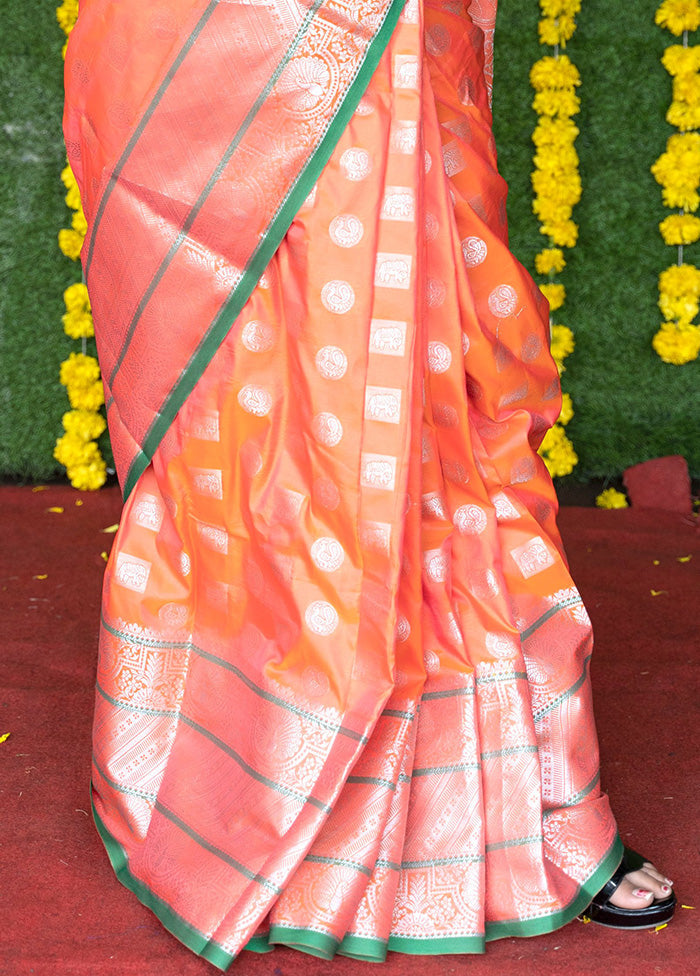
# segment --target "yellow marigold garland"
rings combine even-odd
[[[65,313],[62,318],[64,331],[70,338],[81,341],[82,352],[74,352],[61,364],[60,381],[66,387],[71,409],[63,415],[64,434],[58,438],[53,455],[66,469],[71,485],[80,490],[97,490],[106,481],[106,465],[96,442],[107,426],[100,410],[105,401],[97,358],[86,353],[87,340],[95,335],[87,288],[79,282],[69,286],[64,293]],[[87,227],[74,174],[68,164],[60,174],[66,190],[66,205],[73,211],[70,228],[60,229],[57,242],[62,253],[75,262],[79,257]],[[56,10],[57,21],[67,37],[72,30],[78,16],[78,0],[65,0]]]
[[[651,343],[662,360],[672,365],[682,365],[698,358],[700,351],[700,326],[692,322],[700,309],[700,271],[693,265],[684,263],[684,247],[700,240],[700,219],[694,213],[700,205],[700,131],[700,81],[700,47],[688,46],[688,32],[697,30],[700,25],[700,0],[664,0],[656,11],[655,23],[682,38],[682,43],[666,47],[661,62],[673,79],[672,103],[666,115],[667,122],[680,131],[669,137],[665,151],[651,167],[651,172],[662,188],[663,204],[670,209],[679,211],[661,221],[659,228],[665,243],[677,248],[677,263],[659,274],[659,305],[664,321]]]
[[[532,182],[534,193],[533,210],[539,221],[540,233],[549,239],[549,245],[535,257],[535,272],[548,280],[539,287],[548,300],[551,313],[563,307],[566,297],[565,285],[552,280],[564,270],[566,262],[563,248],[575,247],[579,229],[572,219],[573,208],[581,198],[581,184],[574,144],[579,131],[571,118],[579,112],[580,102],[575,90],[580,84],[580,74],[568,56],[559,52],[576,30],[575,17],[581,10],[581,0],[539,0],[542,15],[538,25],[539,42],[553,48],[553,53],[537,60],[530,71],[530,83],[535,92],[533,107],[539,118],[532,137],[535,148]],[[564,429],[574,413],[570,394],[564,394],[562,410],[558,421],[546,435],[540,448],[540,453],[552,477],[569,474],[578,462],[577,455]],[[564,372],[563,360],[574,350],[574,338],[570,328],[553,322],[550,317],[551,350],[560,373]]]

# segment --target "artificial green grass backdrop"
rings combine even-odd
[[[660,321],[656,306],[658,272],[674,260],[676,251],[663,245],[656,225],[664,215],[660,192],[648,169],[664,148],[670,129],[663,120],[670,98],[670,81],[658,59],[672,37],[652,24],[658,0],[584,0],[577,32],[568,50],[582,74],[579,150],[584,196],[574,215],[580,226],[580,239],[562,279],[568,290],[567,304],[555,318],[575,330],[576,350],[566,361],[565,388],[573,395],[576,414],[567,429],[581,460],[574,477],[615,476],[632,463],[667,454],[684,454],[694,474],[700,476],[700,362],[674,368],[661,362],[649,345]],[[61,32],[54,19],[55,0],[32,0],[31,4],[0,0],[3,41],[0,57],[0,474],[41,480],[63,473],[51,455],[68,400],[58,381],[59,362],[79,346],[62,333],[63,289],[79,277],[79,269],[57,251],[57,229],[70,224],[59,176],[64,160],[60,131],[62,89]],[[496,49],[495,125],[502,170],[510,184],[509,215],[513,251],[531,269],[534,255],[543,243],[530,209],[531,133],[534,125],[528,76],[531,64],[546,51],[536,43],[537,0],[501,0]],[[686,251],[686,261],[700,261],[696,246]]]
[[[581,228],[578,246],[567,254],[568,265],[561,278],[567,288],[567,303],[553,317],[574,330],[577,349],[566,359],[563,386],[574,398],[575,417],[566,429],[581,459],[574,476],[613,476],[635,462],[669,454],[684,454],[695,476],[700,474],[700,360],[680,367],[663,364],[650,345],[662,319],[656,305],[658,272],[676,260],[677,250],[663,244],[657,224],[668,212],[661,205],[661,189],[648,171],[674,130],[663,121],[671,96],[670,79],[658,60],[665,46],[677,40],[652,23],[658,0],[583,0],[577,32],[566,50],[581,72],[582,112],[575,118],[581,133],[577,141],[584,195],[573,216]],[[535,122],[528,85],[529,66],[545,51],[536,43],[537,0],[501,0],[497,34],[494,120],[501,169],[510,185],[508,208],[512,249],[530,270],[543,241],[530,210],[531,133]],[[700,262],[699,244],[685,249],[685,261]]]

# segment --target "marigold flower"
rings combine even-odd
[[[665,49],[664,53],[661,59],[663,65],[670,75],[674,76],[686,74],[691,74],[700,70],[700,47],[685,47],[682,45],[671,45]]]
[[[614,488],[607,488],[596,497],[596,506],[606,509],[619,509],[629,507],[629,504],[626,495]]]
[[[106,462],[100,457],[89,464],[72,466],[67,469],[67,475],[72,486],[78,490],[87,491],[96,491],[104,485],[107,476],[106,471]]]
[[[557,283],[547,283],[539,286],[542,293],[548,300],[550,311],[554,311],[559,308],[564,304],[566,293],[564,285]]]
[[[97,444],[93,441],[87,441],[73,433],[68,432],[56,440],[54,451],[54,457],[67,468],[73,466],[90,463],[100,456]]]
[[[80,234],[74,228],[68,229],[64,228],[59,231],[58,238],[59,247],[63,254],[73,260],[77,260],[80,255],[84,239],[84,235]]]
[[[655,14],[655,23],[659,26],[664,27],[676,36],[680,36],[685,31],[696,31],[700,25],[700,0],[663,0]]]
[[[77,181],[69,163],[68,162],[61,172],[61,179],[66,189],[70,191],[71,189],[76,188],[77,190]]]
[[[690,245],[700,239],[700,218],[690,214],[672,214],[659,223],[659,229],[666,244],[675,246]]]
[[[559,248],[549,248],[543,250],[535,256],[535,267],[537,274],[546,275],[553,273],[560,273],[564,268],[566,264],[563,251]]]
[[[106,422],[103,416],[95,411],[81,410],[72,410],[63,414],[63,426],[67,433],[86,441],[96,440],[106,429]]]
[[[532,141],[539,148],[559,147],[573,144],[579,134],[579,130],[573,121],[568,118],[561,118],[541,117],[538,122],[532,134]]]
[[[572,92],[546,89],[536,94],[531,107],[540,115],[556,117],[570,117],[580,112],[580,99]]]
[[[97,358],[81,353],[71,353],[66,361],[61,363],[60,372],[60,381],[63,386],[76,385],[88,386],[101,378]]]
[[[550,343],[551,354],[558,366],[563,363],[563,360],[574,350],[575,346],[574,335],[571,329],[563,325],[553,324],[550,330],[551,334]]]
[[[567,55],[563,54],[556,58],[547,55],[535,62],[531,69],[529,78],[531,86],[537,92],[549,89],[572,89],[581,83],[580,75],[577,68],[571,61]]]
[[[683,132],[688,132],[700,127],[700,105],[691,105],[682,101],[673,101],[666,113],[666,121]]]
[[[561,477],[570,473],[578,462],[578,458],[571,442],[560,424],[555,424],[546,434],[539,449],[539,453],[543,460],[549,472],[551,477]]]
[[[539,43],[544,45],[553,46],[560,45],[565,48],[566,43],[573,35],[576,29],[576,24],[573,16],[568,14],[564,14],[555,18],[551,17],[543,17],[538,23],[538,29]]]
[[[87,232],[87,221],[81,206],[72,216],[72,227],[80,236],[83,240]]]
[[[572,418],[574,414],[573,404],[571,395],[567,393],[562,393],[562,408],[557,422],[563,426],[566,426]]]
[[[75,24],[78,14],[78,0],[64,0],[56,10],[56,18],[61,28],[66,34],[70,34]]]
[[[578,237],[578,225],[571,219],[543,221],[540,231],[551,239],[552,243],[561,247],[567,247],[571,248],[576,245]]]
[[[94,325],[92,317],[89,311],[76,310],[68,312],[62,316],[62,320],[65,334],[73,339],[90,338],[94,336]]]
[[[676,325],[665,321],[652,340],[653,347],[659,356],[664,362],[674,365],[682,365],[698,358],[700,351],[700,328],[696,325]]]
[[[564,15],[573,16],[581,11],[581,0],[539,0],[539,5],[543,15],[549,17],[555,18]]]
[[[87,287],[83,282],[76,282],[64,290],[64,301],[66,308],[69,312],[80,311],[90,311],[90,302]]]
[[[102,381],[98,380],[93,383],[88,385],[71,385],[67,386],[67,391],[70,404],[73,409],[96,411],[104,404],[104,391]]]
[[[81,206],[81,202],[80,193],[77,184],[68,189],[64,199],[67,206],[73,210],[78,210]]]
[[[700,100],[700,78],[697,71],[690,73],[686,73],[675,77],[673,83],[673,98],[679,101],[683,101],[695,106]]]

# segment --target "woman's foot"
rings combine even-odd
[[[659,872],[654,865],[629,848],[625,848],[621,863],[612,877],[594,898],[582,916],[586,920],[590,920],[609,927],[631,929],[653,928],[667,923],[675,912],[676,902],[671,881]]]
[[[632,871],[625,875],[619,886],[609,898],[609,902],[616,907],[631,910],[649,907],[654,901],[664,901],[672,895],[673,882],[660,873],[651,862],[645,861],[640,869]]]

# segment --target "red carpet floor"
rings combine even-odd
[[[119,519],[119,496],[113,488],[91,495],[53,486],[43,491],[11,486],[0,488],[0,735],[12,733],[0,746],[0,975],[5,976],[211,976],[218,971],[178,944],[114,877],[88,813],[88,786],[95,647],[103,557],[113,537],[100,531]],[[671,925],[660,932],[623,933],[575,922],[551,936],[491,943],[485,956],[408,957],[392,954],[383,968],[342,959],[329,963],[283,949],[262,957],[244,952],[229,971],[236,976],[409,976],[513,976],[525,973],[574,976],[696,976],[700,971],[700,898],[697,817],[699,796],[697,652],[700,648],[700,535],[695,520],[659,511],[566,508],[560,520],[575,577],[589,607],[597,637],[594,677],[605,789],[610,793],[624,841],[654,858],[673,881],[684,905]]]

